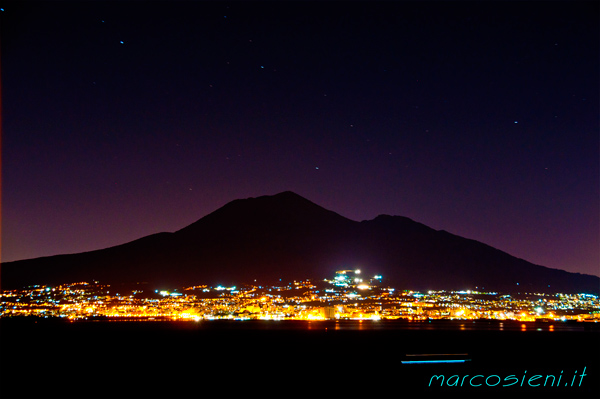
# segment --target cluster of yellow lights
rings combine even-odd
[[[437,294],[432,291],[425,293],[410,291],[398,293],[392,288],[379,288],[376,283],[382,276],[376,276],[368,284],[357,278],[353,284],[345,276],[351,273],[360,274],[360,269],[338,271],[336,279],[328,282],[345,286],[321,290],[309,281],[296,282],[288,288],[282,287],[252,287],[245,289],[218,286],[214,288],[201,285],[184,288],[185,293],[156,290],[157,298],[144,299],[134,295],[122,296],[117,293],[110,294],[108,286],[92,285],[84,282],[53,287],[38,287],[29,290],[4,292],[2,296],[10,299],[2,303],[0,316],[23,315],[67,317],[72,320],[99,316],[122,320],[163,319],[198,321],[205,319],[315,320],[340,319],[358,320],[405,319],[415,320],[436,319],[455,319],[464,320],[481,318],[529,322],[537,319],[558,320],[577,320],[600,321],[600,305],[597,297],[586,295],[555,298],[545,297],[535,302],[517,299],[503,302],[499,299],[482,306],[480,300],[464,296],[486,294],[474,291],[444,292]],[[565,314],[560,306],[577,306],[580,302],[590,312],[586,313]],[[212,290],[213,297],[201,299],[203,294]],[[287,289],[288,293],[281,295]]]

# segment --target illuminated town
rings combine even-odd
[[[279,286],[250,285],[225,287],[201,285],[169,290],[147,289],[147,284],[139,283],[129,286],[109,286],[96,281],[65,284],[53,287],[37,285],[20,290],[3,291],[1,296],[0,317],[31,316],[50,318],[60,317],[72,320],[101,319],[134,321],[151,320],[186,320],[195,321],[221,319],[242,320],[326,320],[330,319],[351,320],[375,320],[404,319],[413,321],[439,319],[460,320],[473,320],[560,321],[600,322],[600,301],[598,296],[587,294],[533,293],[507,294],[479,291],[425,291],[398,290],[382,284],[382,276],[364,277],[359,270],[339,270],[332,279],[295,281]]]

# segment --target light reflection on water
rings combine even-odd
[[[581,323],[558,323],[550,324],[546,322],[529,322],[463,321],[459,322],[455,321],[394,321],[348,320],[336,320],[335,322],[331,321],[313,321],[308,325],[308,329],[317,330],[324,330],[328,328],[336,330],[392,330],[396,329],[403,330],[444,330],[467,331],[520,331],[529,332],[542,331],[546,332],[563,331],[585,331],[585,326]],[[302,328],[302,322],[300,322],[292,328]]]
[[[80,320],[66,323],[75,326],[116,324],[133,327],[135,325],[146,326],[150,328],[163,326],[169,329],[198,330],[299,330],[330,331],[351,330],[360,331],[397,330],[418,331],[520,331],[529,333],[542,332],[583,331],[599,332],[600,323],[566,322],[532,322],[485,320],[424,320],[420,321],[400,320],[312,320],[308,321],[294,320],[226,320],[174,321],[138,321],[134,322],[119,320]]]
[[[211,320],[197,323],[199,329],[209,328],[241,329],[296,330],[329,331],[351,330],[364,331],[391,330],[416,330],[435,331],[439,330],[458,331],[521,331],[531,333],[539,332],[570,331],[587,331],[583,323],[552,323],[544,322],[480,321],[460,321],[438,320],[413,321],[387,320],[348,320],[276,321],[231,321]]]

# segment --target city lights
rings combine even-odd
[[[180,289],[144,289],[139,283],[131,290],[119,288],[119,293],[110,294],[110,286],[96,281],[65,284],[56,287],[34,286],[20,290],[3,291],[0,304],[0,317],[27,316],[67,318],[71,320],[102,318],[121,320],[185,320],[194,321],[224,319],[231,320],[393,320],[402,319],[417,321],[441,319],[454,320],[512,320],[520,322],[545,321],[577,321],[600,322],[600,301],[597,296],[586,294],[564,294],[524,293],[519,295],[469,290],[455,291],[418,291],[397,289],[382,284],[383,277],[379,274],[365,281],[356,277],[360,270],[340,270],[330,280],[314,281],[309,279],[284,283],[276,286],[259,285],[223,286],[198,285]]]

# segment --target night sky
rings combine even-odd
[[[430,226],[485,243],[536,264],[565,270],[599,275],[599,7],[597,2],[313,2],[20,2],[1,1],[0,5],[2,81],[2,261],[98,249],[127,242],[153,233],[179,230],[234,199],[270,195],[289,189],[326,208],[358,222],[382,214],[401,215]]]

